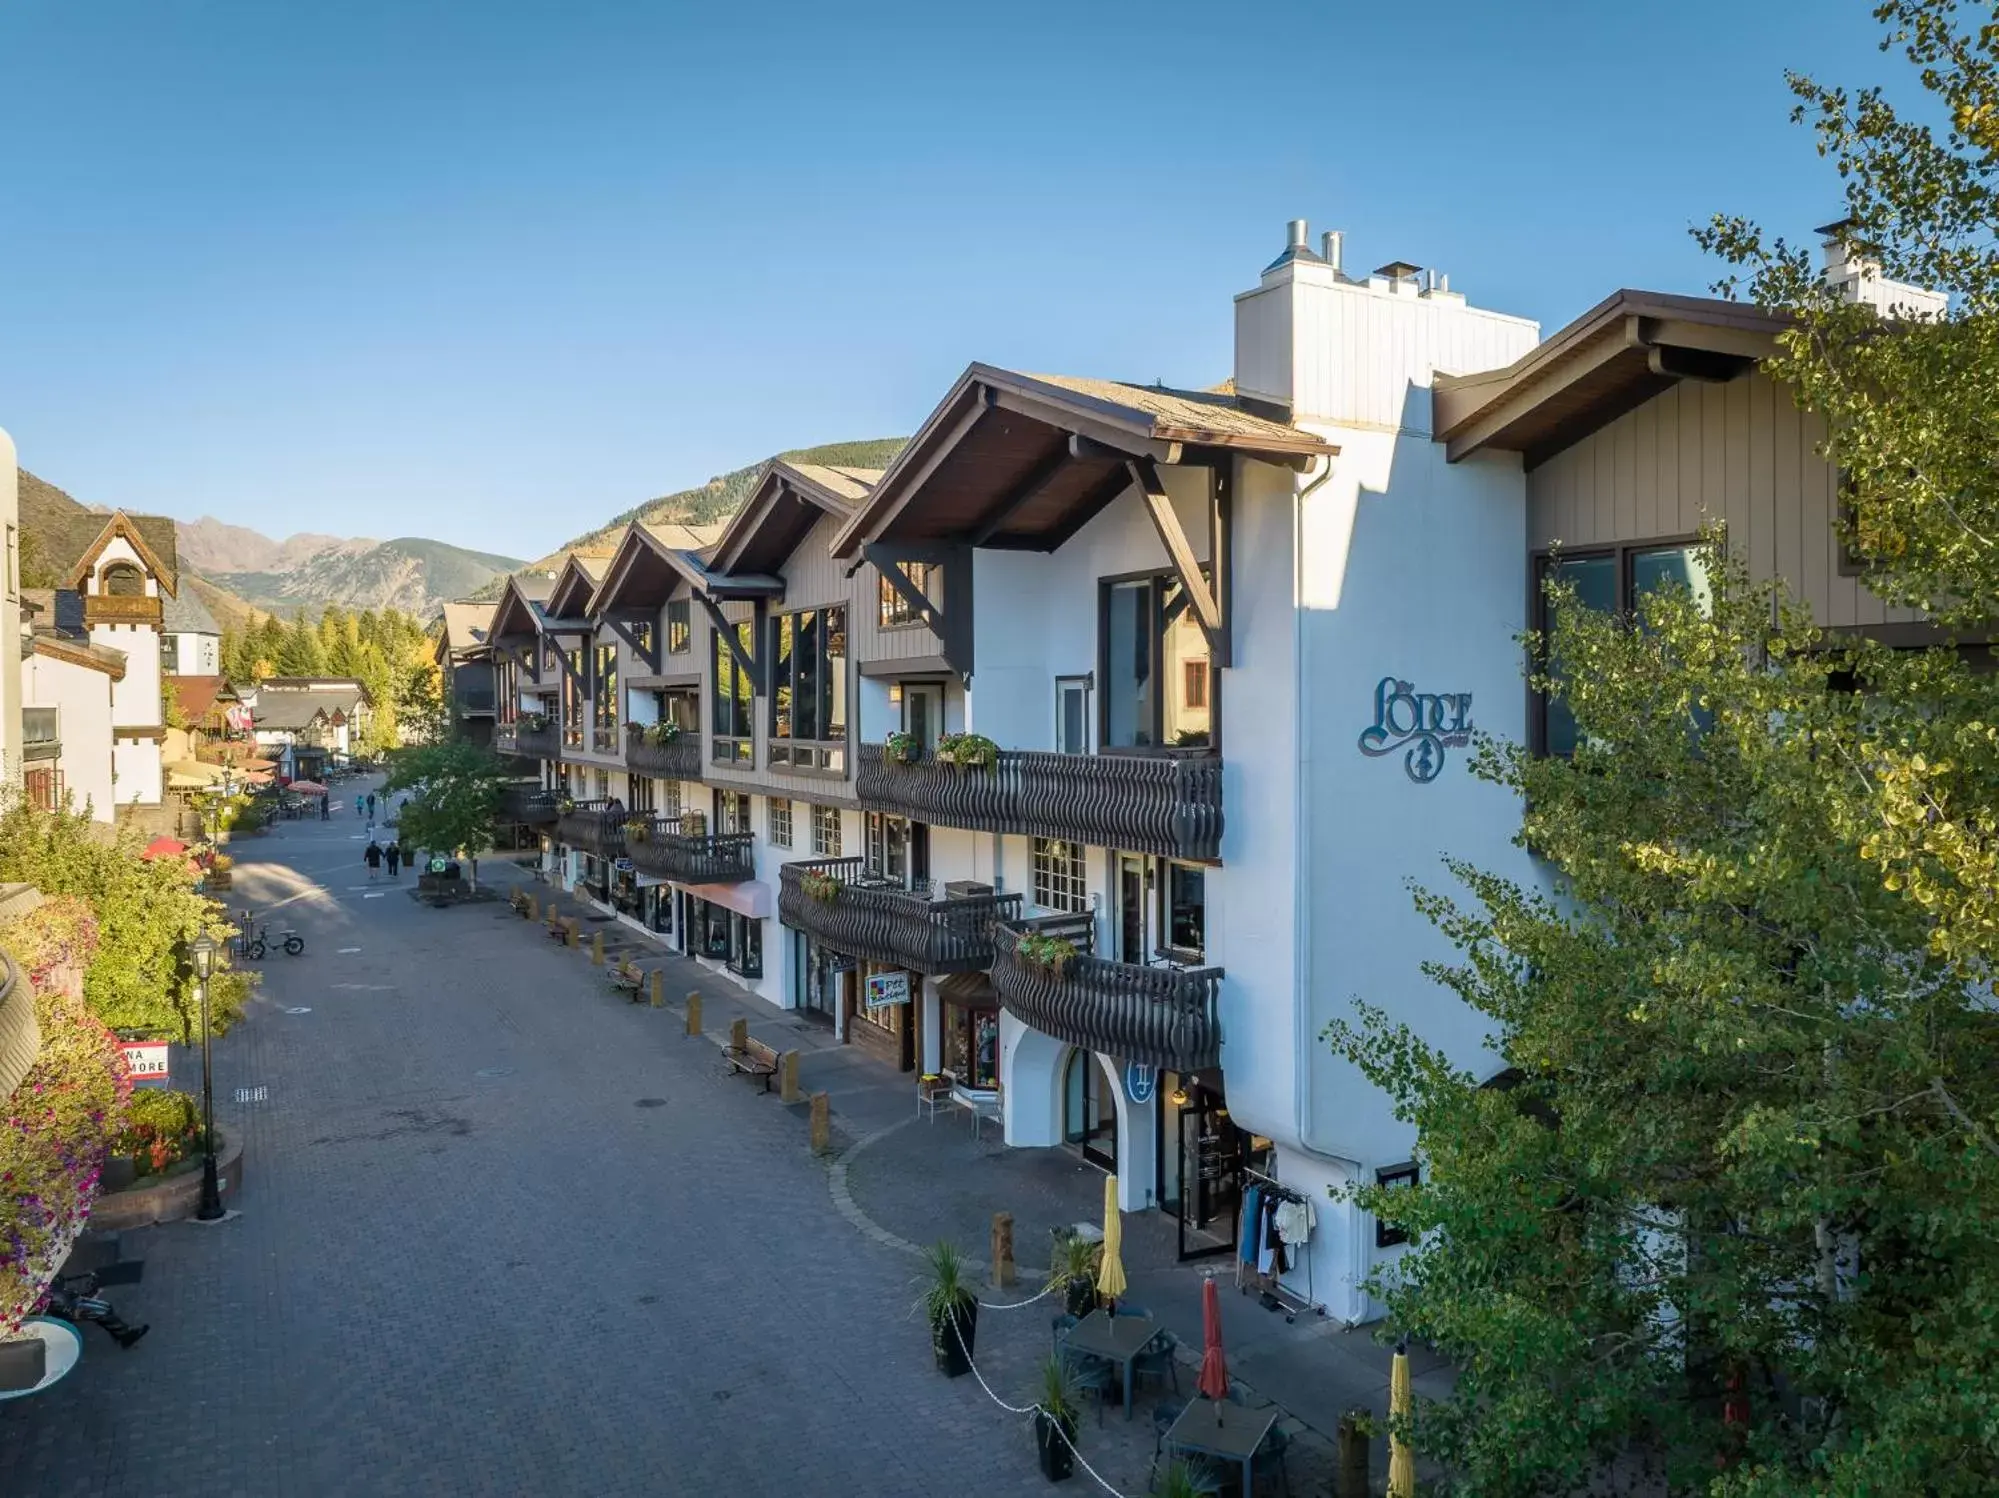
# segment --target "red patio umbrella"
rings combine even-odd
[[[144,860],[186,854],[188,845],[181,841],[165,836],[156,836],[142,852],[141,856]]]
[[[1211,1273],[1205,1280],[1203,1288],[1203,1336],[1204,1346],[1197,1383],[1199,1393],[1219,1405],[1226,1401],[1230,1382],[1223,1348],[1219,1292],[1215,1278]]]

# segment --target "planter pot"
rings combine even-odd
[[[122,1191],[133,1185],[138,1178],[138,1172],[133,1157],[121,1155],[108,1155],[105,1161],[100,1180],[100,1189],[103,1195]]]
[[[1090,1279],[1077,1278],[1069,1281],[1065,1291],[1064,1306],[1066,1313],[1079,1319],[1090,1314],[1098,1306],[1098,1298],[1094,1283]]]
[[[206,877],[205,883],[209,890],[227,890],[233,888],[233,871],[211,871]]]
[[[1076,1428],[1073,1420],[1062,1421],[1062,1432],[1058,1434],[1056,1420],[1044,1413],[1037,1413],[1033,1419],[1038,1465],[1043,1477],[1051,1483],[1069,1479],[1074,1473],[1074,1456],[1072,1446]]]
[[[99,1196],[89,1219],[92,1230],[121,1230],[192,1217],[198,1208],[202,1172],[198,1165],[163,1176],[142,1176],[124,1190],[108,1191]],[[243,1171],[241,1142],[218,1132],[218,1183],[224,1206],[231,1205],[239,1192]]]
[[[975,1302],[967,1302],[957,1313],[958,1335],[954,1336],[942,1320],[934,1321],[931,1327],[934,1352],[939,1370],[947,1377],[959,1377],[971,1371],[971,1359],[975,1349],[977,1306]]]

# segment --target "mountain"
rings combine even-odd
[[[228,524],[208,515],[192,523],[177,521],[177,542],[183,561],[208,576],[242,572],[285,572],[320,554],[331,551],[361,552],[380,544],[370,539],[352,539],[302,532],[277,542],[250,528]]]
[[[440,612],[443,602],[473,594],[491,581],[523,565],[519,559],[465,549],[423,538],[408,537],[382,542],[336,540],[287,563],[282,549],[301,539],[296,537],[276,544],[277,566],[210,573],[214,581],[258,607],[285,614],[302,607],[313,612],[330,603],[352,610],[394,607],[427,619]]]
[[[597,529],[572,540],[520,570],[547,571],[559,566],[565,553],[576,550],[607,549],[614,545],[618,534],[630,521],[700,524],[726,519],[743,503],[764,463],[760,462],[710,479],[706,484],[650,500],[619,515]],[[777,456],[792,462],[867,468],[885,468],[906,443],[904,438],[854,440],[786,451]],[[497,579],[486,591],[496,598],[499,590]]]

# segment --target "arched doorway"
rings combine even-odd
[[[126,562],[115,562],[105,567],[101,574],[101,589],[107,596],[130,597],[144,596],[145,589],[144,574],[137,566]]]
[[[1118,1168],[1118,1131],[1116,1085],[1097,1056],[1077,1048],[1070,1053],[1064,1077],[1063,1094],[1064,1142],[1077,1147],[1087,1162],[1114,1173]]]

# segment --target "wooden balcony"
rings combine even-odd
[[[861,858],[807,859],[782,866],[779,911],[783,923],[811,934],[824,945],[847,956],[898,965],[932,976],[985,970],[993,961],[992,929],[996,920],[1018,916],[1022,897],[1017,894],[937,898],[927,887],[911,891],[899,885],[869,880]],[[838,886],[830,900],[806,892],[806,873],[829,876]]]
[[[495,821],[540,827],[554,826],[558,819],[558,792],[551,790],[509,790],[503,797]]]
[[[612,860],[625,855],[623,826],[627,814],[606,812],[606,802],[594,800],[574,803],[574,809],[560,814],[556,824],[556,837],[565,845],[591,853],[601,858]]]
[[[523,725],[517,725],[514,738],[514,752],[520,755],[553,760],[559,758],[560,730],[553,723],[538,729],[531,729]]]
[[[156,596],[96,594],[88,594],[83,597],[84,622],[87,627],[103,624],[159,625],[163,622],[162,601]]]
[[[700,733],[692,730],[683,731],[671,743],[651,744],[646,742],[642,725],[628,725],[624,758],[629,772],[654,777],[685,780],[699,780],[701,770]]]
[[[1141,966],[1111,961],[1089,954],[1091,923],[1087,917],[1065,917],[998,925],[994,931],[991,979],[1003,1007],[1032,1028],[1073,1045],[1183,1073],[1218,1065],[1220,1037],[1217,1009],[1222,969],[1205,967]],[[1059,971],[1020,955],[1020,939],[1029,934],[1063,936],[1080,949]]]
[[[858,748],[856,794],[863,806],[936,825],[1067,840],[1133,852],[1203,861],[1218,859],[1223,825],[1221,759],[1206,752],[1172,751],[1159,754],[1076,755],[1001,749],[993,769],[959,768],[927,756],[910,765],[888,760],[880,743],[864,743]]]
[[[637,870],[661,878],[686,883],[743,883],[755,878],[752,833],[707,834],[683,832],[683,819],[640,818],[644,832],[626,831],[624,851]],[[691,740],[698,745],[698,735]]]

